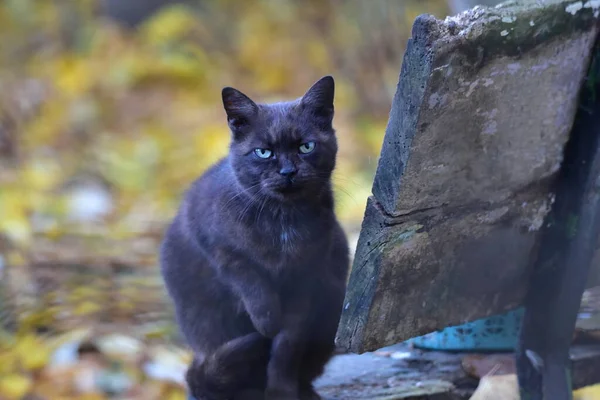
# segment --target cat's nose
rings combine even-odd
[[[287,165],[283,167],[282,167],[279,172],[280,174],[281,175],[287,178],[292,178],[296,175],[297,171],[296,167],[292,165]]]

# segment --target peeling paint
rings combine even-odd
[[[539,230],[543,225],[545,219],[548,213],[550,212],[552,204],[554,203],[554,198],[551,194],[548,199],[543,201],[536,211],[535,209],[533,216],[532,214],[532,219],[528,228],[530,232]]]
[[[438,93],[435,93],[431,94],[428,101],[429,109],[431,109],[435,108],[436,105],[438,105],[440,97]]]
[[[397,240],[401,242],[405,242],[409,240],[415,235],[417,230],[421,229],[423,226],[419,224],[416,224],[409,227],[404,231],[400,233],[397,237]]]
[[[535,22],[532,20],[530,20],[529,25],[533,27],[534,25],[535,27]]]
[[[508,206],[504,206],[504,207],[499,208],[480,215],[477,218],[478,221],[482,223],[495,223],[499,220],[510,211]]]
[[[585,8],[591,8],[594,10],[600,8],[600,0],[589,0],[582,6]]]
[[[512,75],[518,71],[519,71],[521,67],[520,63],[512,63],[507,65],[508,72]]]
[[[474,80],[469,86],[469,89],[465,96],[468,97],[471,95],[479,83],[479,79]]]
[[[581,1],[579,1],[568,5],[565,9],[565,11],[573,15],[574,15],[583,8],[583,2]]]
[[[510,33],[509,32],[508,30],[505,30],[501,31],[500,35],[502,36],[506,36]]]
[[[447,167],[446,166],[445,164],[436,164],[438,165],[429,166],[423,169],[425,170],[432,171],[436,171],[443,170]]]
[[[488,121],[484,127],[482,134],[488,135],[492,135],[497,133],[498,130],[497,123],[496,121]]]
[[[428,100],[429,109],[432,109],[438,106],[444,106],[446,103],[448,98],[448,94],[447,93],[441,96],[437,93],[432,93],[434,94],[431,94]]]
[[[394,331],[389,331],[386,335],[385,341],[388,342],[393,342],[395,337],[396,337],[396,332]]]
[[[449,65],[451,64],[445,64],[443,65],[442,65],[433,69],[432,72],[437,71],[441,71],[451,66]]]
[[[552,65],[550,62],[546,61],[544,63],[536,65],[533,65],[531,68],[532,71],[537,72],[542,71],[547,69]]]
[[[518,19],[514,16],[506,16],[508,17],[504,17],[500,20],[505,23],[513,23]]]
[[[481,133],[485,135],[492,135],[496,134],[498,130],[498,126],[497,122],[495,118],[498,112],[498,109],[493,109],[488,112],[481,112],[480,114],[486,118],[486,120]]]

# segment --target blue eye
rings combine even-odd
[[[308,142],[301,145],[300,144],[299,150],[302,154],[306,154],[310,153],[314,150],[315,146],[315,142]]]
[[[271,157],[273,153],[272,152],[270,149],[266,149],[258,148],[254,150],[254,152],[259,158],[263,159],[267,159]]]

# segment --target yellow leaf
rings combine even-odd
[[[7,400],[19,400],[29,392],[32,386],[32,382],[30,378],[20,375],[14,374],[11,374],[0,377],[0,397]]]
[[[14,266],[21,266],[26,265],[27,261],[21,253],[16,251],[11,251],[6,255],[6,259],[7,259],[9,265]]]
[[[44,145],[51,145],[66,127],[67,119],[67,106],[57,99],[53,99],[53,101],[43,103],[36,117],[24,125],[24,134],[21,142],[26,149],[38,149]]]
[[[14,350],[22,367],[28,370],[37,370],[45,366],[48,362],[51,356],[51,349],[39,338],[32,334],[28,334],[18,339]]]
[[[600,384],[587,387],[574,391],[574,396],[573,400],[600,400]]]
[[[93,75],[93,70],[88,64],[87,59],[66,56],[57,60],[55,82],[59,90],[64,94],[68,96],[75,96],[88,91],[91,87],[95,79]]]
[[[45,164],[39,159],[34,162],[28,165],[22,170],[22,174],[23,182],[33,187],[37,188],[41,188],[45,189],[51,187],[53,183],[52,176],[52,166]]]
[[[74,314],[80,316],[88,315],[99,311],[102,310],[103,306],[102,305],[95,302],[89,301],[84,301],[80,303],[79,303],[74,310]]]
[[[331,68],[329,56],[327,49],[324,45],[323,41],[316,41],[307,41],[306,45],[307,47],[307,57],[310,62],[316,69],[325,71]]]
[[[7,350],[9,351],[0,351],[0,358],[2,361],[0,364],[0,376],[8,375],[16,370],[17,366],[17,359],[16,355],[13,351]]]
[[[181,38],[196,26],[198,22],[188,8],[184,6],[171,6],[158,13],[144,24],[140,32],[142,40],[153,45],[161,45],[167,42],[179,39]]]
[[[166,398],[166,400],[184,400],[188,397],[183,389],[177,389],[173,388],[168,391]]]
[[[194,143],[198,161],[196,165],[202,169],[205,169],[225,155],[227,151],[228,144],[230,140],[230,134],[227,126],[223,123],[219,124],[213,124],[204,126],[194,137]]]
[[[18,244],[28,244],[32,234],[28,216],[29,208],[28,198],[23,190],[16,189],[4,188],[0,193],[0,232],[4,233]]]

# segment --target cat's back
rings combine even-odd
[[[184,196],[182,203],[182,207],[188,202],[192,202],[196,203],[206,201],[213,201],[222,196],[224,191],[231,187],[235,180],[229,162],[228,158],[223,158],[206,170],[202,175],[192,182]]]
[[[235,186],[235,178],[227,158],[223,158],[207,170],[190,185],[183,197],[179,210],[178,217],[182,218],[191,222],[200,221],[207,223],[212,220],[219,217],[222,207],[220,207],[225,199],[231,196],[229,194]]]
[[[234,184],[234,178],[231,173],[227,158],[223,158],[205,171],[201,176],[191,183],[183,195],[177,212],[166,232],[163,240],[162,253],[168,248],[176,248],[180,251],[184,247],[193,247],[199,236],[206,232],[210,231],[218,219],[221,211],[222,198],[226,198],[228,192]]]

